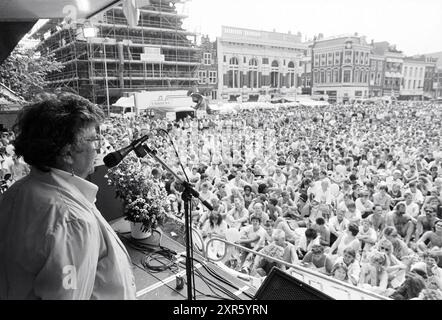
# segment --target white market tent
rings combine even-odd
[[[303,106],[313,107],[316,106],[329,106],[329,103],[325,101],[319,101],[308,98],[301,98],[297,100],[298,103]]]

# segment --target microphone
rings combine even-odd
[[[137,148],[144,142],[149,139],[149,135],[145,135],[145,136],[135,140],[128,146],[114,152],[112,152],[106,155],[103,159],[104,164],[109,168],[111,168],[119,164],[131,151],[136,149]]]

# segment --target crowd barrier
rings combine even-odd
[[[287,273],[299,280],[321,291],[337,300],[392,300],[386,297],[335,279],[331,277],[310,269],[297,265],[292,264],[269,256],[237,244],[230,240],[214,237],[206,241],[203,240],[198,230],[194,229],[192,231],[194,243],[194,248],[202,254],[206,260],[215,263],[233,275],[253,286],[257,289],[263,283],[263,278],[259,278],[246,275],[228,267],[222,262],[228,253],[228,248],[235,248],[246,251],[284,265],[287,269]],[[219,249],[221,248],[221,253],[219,250],[216,255],[213,249],[214,246]],[[234,238],[237,236],[232,233],[228,238]],[[215,241],[220,244],[215,245]]]

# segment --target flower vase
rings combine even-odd
[[[147,231],[143,231],[142,228],[143,228],[143,224],[139,222],[130,222],[131,230],[131,234],[132,238],[139,240],[145,239],[149,238],[152,234],[151,230]]]

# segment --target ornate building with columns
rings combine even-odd
[[[257,101],[261,97],[274,98],[287,96],[296,94],[298,75],[301,71],[300,63],[307,50],[307,46],[301,42],[301,33],[296,34],[261,31],[223,26],[221,37],[217,38],[218,80],[218,99],[226,101]]]

